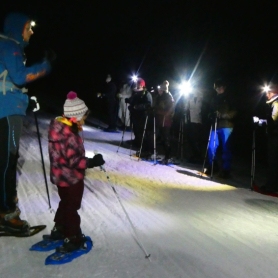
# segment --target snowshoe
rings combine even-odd
[[[54,250],[58,247],[62,245],[64,241],[63,239],[52,239],[50,235],[43,235],[43,240],[38,242],[31,246],[30,251],[37,251],[44,252],[52,250]]]
[[[64,243],[62,248],[62,246],[57,248],[55,253],[52,254],[47,257],[45,261],[45,265],[50,265],[48,264],[56,265],[68,263],[82,255],[86,254],[87,253],[92,249],[93,245],[91,238],[87,236],[83,236],[83,240],[82,245],[79,245],[79,248],[72,251],[69,251],[70,247],[68,246],[70,245]],[[68,250],[65,249],[69,248]]]
[[[42,225],[30,227],[29,223],[27,221],[23,220],[20,219],[20,215],[21,211],[17,206],[16,209],[13,211],[4,212],[0,212],[0,236],[7,236],[24,237],[28,237],[38,233],[46,227],[46,225]]]
[[[82,236],[76,236],[69,238],[65,238],[63,244],[55,250],[58,252],[63,253],[71,252],[79,249],[83,247],[85,242],[86,242],[86,238],[83,234]]]
[[[17,206],[14,211],[0,212],[0,231],[5,233],[9,233],[18,234],[18,233],[27,235],[30,231],[30,226],[28,222],[24,220],[21,220],[19,216],[20,216],[21,211]]]
[[[0,237],[6,236],[23,237],[29,237],[34,235],[38,233],[47,227],[45,226],[47,225],[36,225],[38,226],[33,226],[29,227],[28,225],[28,229],[22,230],[12,230],[14,231],[3,229],[0,226]]]

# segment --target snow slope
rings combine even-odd
[[[186,277],[190,278],[247,277],[278,277],[277,261],[278,243],[278,207],[276,198],[260,195],[249,190],[249,169],[242,171],[248,174],[233,179],[225,184],[201,178],[196,175],[197,166],[183,165],[170,167],[139,161],[131,156],[128,148],[118,147],[122,137],[121,133],[106,133],[91,126],[85,126],[83,134],[88,157],[92,157],[95,151],[102,153],[106,162],[106,174],[98,168],[87,170],[83,203],[80,211],[83,233],[93,238],[94,246],[92,251],[68,264],[58,266],[44,265],[44,260],[49,253],[32,252],[28,250],[31,245],[40,240],[43,233],[50,232],[53,225],[54,212],[59,200],[56,188],[48,181],[49,165],[47,149],[47,127],[51,116],[38,114],[43,151],[52,208],[49,209],[35,124],[32,117],[26,117],[20,151],[18,189],[22,218],[28,220],[32,225],[47,224],[46,230],[30,238],[16,238],[8,237],[0,239],[0,257],[1,277],[67,277],[130,278],[134,277],[163,278]],[[135,228],[135,233],[122,207],[121,202]],[[130,139],[130,133],[126,133],[125,140]],[[144,258],[147,253],[152,254],[149,259]],[[121,203],[111,187],[115,188]]]

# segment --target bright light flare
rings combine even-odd
[[[179,86],[180,93],[184,95],[187,95],[192,92],[192,87],[190,83],[191,82],[186,81],[188,82],[182,82]]]
[[[30,23],[32,27],[36,26],[36,22],[35,21],[31,21]]]
[[[162,88],[158,85],[157,88],[158,89]]]
[[[268,85],[264,85],[263,88],[263,92],[266,93],[270,91],[270,86]]]
[[[132,81],[135,82],[137,82],[138,78],[138,76],[137,75],[133,75],[132,77]]]

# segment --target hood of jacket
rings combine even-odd
[[[58,117],[55,119],[51,120],[49,128],[49,132],[48,137],[49,141],[56,142],[65,140],[69,135],[71,132],[72,134],[71,128],[70,130],[71,123],[70,121],[63,117]]]
[[[271,104],[278,99],[278,95],[274,95],[276,96],[273,96],[270,100],[266,101],[266,104]]]
[[[4,27],[3,32],[4,30],[4,35],[10,38],[15,40],[23,47],[27,46],[28,44],[28,42],[24,42],[22,34],[24,29],[25,24],[31,19],[26,15],[21,13],[9,13],[5,19],[4,23]]]

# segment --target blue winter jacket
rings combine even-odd
[[[47,74],[50,70],[50,65],[47,61],[28,67],[25,66],[24,48],[28,43],[24,42],[22,34],[26,23],[31,20],[26,15],[18,13],[11,13],[6,18],[4,24],[4,33],[0,35],[0,118],[2,118],[11,115],[25,115],[28,104],[28,96],[24,92],[28,91],[23,87],[27,84]]]

